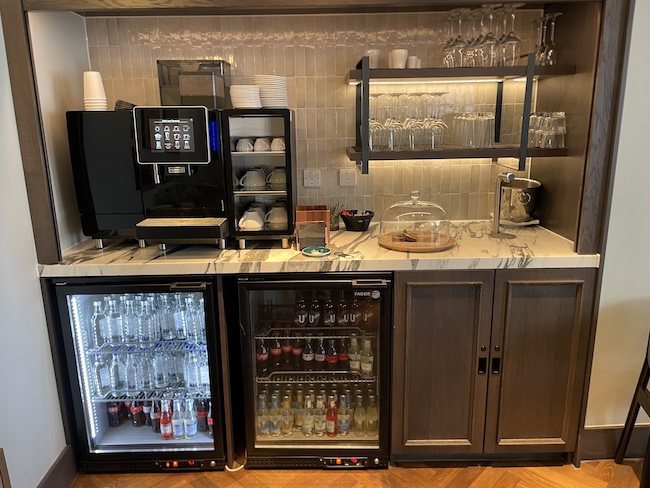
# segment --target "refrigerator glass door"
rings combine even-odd
[[[276,282],[241,282],[243,322],[252,332],[248,346],[253,382],[252,388],[256,422],[254,448],[305,449],[380,448],[380,404],[387,405],[380,396],[385,394],[385,372],[380,367],[382,354],[388,345],[382,335],[383,298],[388,298],[388,289],[375,279],[365,286],[353,280]]]
[[[89,453],[202,451],[213,451],[215,447],[209,413],[211,409],[211,383],[206,336],[206,317],[203,292],[92,293],[69,293],[65,294],[71,327],[75,364]]]

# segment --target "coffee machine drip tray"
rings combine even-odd
[[[135,225],[135,233],[138,240],[148,241],[152,243],[181,244],[216,244],[223,249],[225,245],[225,239],[229,235],[227,218],[211,217],[162,217],[160,218],[146,218]]]

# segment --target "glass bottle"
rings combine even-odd
[[[119,396],[124,393],[125,385],[125,377],[124,364],[121,359],[119,355],[113,353],[111,362],[110,371],[111,391],[115,396]]]
[[[307,319],[308,325],[312,327],[317,327],[321,325],[321,305],[319,299],[313,291],[311,300],[308,314]]]
[[[169,298],[167,294],[163,294],[160,296],[161,302],[161,307],[159,316],[160,320],[161,336],[163,340],[173,340],[176,338],[175,331],[174,314],[172,306],[169,302]]]
[[[139,384],[139,379],[138,372],[134,358],[132,354],[127,354],[126,360],[124,366],[124,384],[127,395],[135,396],[140,393]]]
[[[106,317],[102,310],[102,302],[100,301],[93,302],[94,310],[93,314],[91,318],[92,347],[99,348],[106,342],[108,341],[108,325]]]
[[[111,391],[111,377],[109,367],[103,355],[97,354],[95,357],[93,369],[94,370],[95,388],[95,395],[102,397]]]
[[[281,341],[282,365],[282,369],[287,371],[292,369],[292,343],[290,338],[285,336]]]
[[[302,431],[304,423],[304,408],[305,404],[304,399],[304,393],[300,385],[296,393],[296,401],[293,407],[294,415],[294,430],[299,432]]]
[[[324,345],[324,339],[321,337],[319,337],[317,346],[315,350],[314,359],[314,370],[320,371],[325,369],[326,363],[326,353]]]
[[[308,336],[306,339],[305,345],[302,354],[302,369],[305,371],[310,371],[314,369],[314,361],[315,355],[314,350],[312,344],[312,338]]]
[[[117,307],[116,300],[111,299],[109,302],[108,325],[109,342],[114,345],[122,344],[123,340],[123,321],[122,316]]]
[[[303,435],[309,437],[314,434],[315,424],[315,414],[313,406],[312,394],[308,394],[305,401],[305,406],[303,414],[303,418],[302,431]]]
[[[153,402],[151,413],[151,423],[153,432],[157,433],[161,433],[161,408],[162,410],[161,401],[157,400]]]
[[[143,300],[141,304],[141,309],[140,314],[138,318],[138,342],[146,344],[154,341],[152,336],[153,328],[152,326],[153,322],[152,317],[152,313],[150,308],[150,304],[147,300]]]
[[[187,328],[185,320],[186,316],[186,310],[185,303],[182,298],[180,293],[175,293],[175,300],[173,310],[173,320],[176,339],[181,340],[187,340]]]
[[[341,291],[339,296],[339,300],[338,302],[336,316],[337,314],[337,322],[338,326],[342,326],[344,327],[350,325],[350,312],[348,309],[347,301],[345,299],[344,293],[345,292]]]
[[[329,292],[328,291],[323,306],[323,327],[330,327],[335,326],[337,322],[336,317],[336,311],[335,306],[332,300]]]
[[[146,425],[146,417],[144,411],[142,402],[135,400],[133,400],[130,407],[132,425],[135,427],[140,427]]]
[[[324,436],[327,430],[326,411],[324,404],[324,399],[323,395],[318,395],[316,402],[316,407],[314,411],[314,431],[317,436]]]
[[[281,356],[282,352],[282,345],[279,338],[279,333],[275,332],[272,337],[270,342],[269,355],[269,367],[270,371],[280,371],[282,362]]]
[[[264,376],[268,375],[269,371],[268,363],[269,357],[269,353],[264,339],[259,339],[261,340],[257,340],[256,359],[256,364],[257,376]]]
[[[165,353],[165,362],[167,369],[167,381],[169,386],[173,388],[181,386],[181,380],[179,376],[179,372],[178,363],[176,362],[176,358],[173,352]]]
[[[307,316],[308,318],[307,304],[302,294],[299,294],[297,298],[296,305],[296,309],[294,323],[298,326],[303,327],[307,325]]]
[[[363,323],[369,323],[372,321],[374,314],[374,306],[371,298],[368,298],[365,303],[365,305],[361,318]]]
[[[378,411],[376,405],[376,395],[369,395],[368,402],[368,407],[366,410],[366,423],[367,431],[368,435],[372,436],[378,434]]]
[[[173,434],[173,439],[180,439],[184,438],[184,420],[183,415],[182,400],[174,400],[173,412],[171,417],[171,421]]]
[[[371,338],[367,337],[363,337],[363,345],[361,355],[361,374],[364,376],[372,376],[374,368],[374,356],[371,345]]]
[[[329,339],[328,344],[326,355],[327,369],[330,370],[337,370],[339,365],[338,363],[339,359],[335,344],[335,339]]]
[[[330,395],[328,399],[328,407],[326,413],[326,428],[327,436],[332,437],[336,436],[337,432],[338,422],[336,401],[334,396]]]
[[[109,427],[118,427],[121,423],[121,417],[120,413],[121,407],[121,403],[114,401],[107,404],[107,411]]]
[[[350,336],[350,346],[348,351],[349,363],[349,371],[352,373],[356,373],[360,372],[361,366],[361,355],[358,342],[358,337],[353,332]]]
[[[345,338],[340,338],[338,346],[338,358],[339,362],[338,369],[345,371],[349,371],[349,354],[347,346],[347,342]]]
[[[297,332],[292,342],[292,365],[291,369],[298,371],[302,369],[302,353],[304,348],[302,334],[303,333]]]
[[[340,404],[337,415],[338,419],[337,428],[339,435],[344,436],[349,434],[351,420],[350,411],[347,400],[345,396],[341,396],[340,400]]]
[[[211,389],[210,384],[210,378],[209,363],[208,358],[207,349],[203,349],[199,358],[199,363],[200,383],[202,391],[206,394],[210,394]]]
[[[205,314],[204,297],[199,298],[199,303],[197,309],[198,322],[197,329],[197,342],[201,344],[207,344],[206,329],[205,318]]]
[[[186,399],[185,404],[185,409],[183,413],[183,417],[185,438],[189,439],[192,438],[196,435],[198,428],[198,421],[194,403],[194,400],[190,399]]]
[[[271,406],[269,417],[270,423],[270,432],[272,436],[280,436],[282,432],[282,419],[280,410],[279,405],[279,397],[277,393],[272,393]]]
[[[266,395],[260,394],[258,398],[257,423],[257,430],[259,436],[268,436],[270,433],[270,416],[269,411],[266,407]]]
[[[353,431],[356,436],[364,436],[366,429],[366,413],[365,409],[363,405],[363,397],[359,395],[356,400],[355,405],[353,421]]]
[[[289,395],[284,395],[282,408],[281,415],[282,422],[281,426],[282,436],[290,436],[293,434],[294,418],[293,412],[291,408],[290,399]]]
[[[158,350],[154,355],[153,367],[154,371],[154,387],[157,389],[162,389],[168,387],[167,372],[166,357],[162,350]]]
[[[198,360],[196,351],[188,351],[187,354],[185,364],[185,383],[187,388],[196,389],[200,389],[201,385],[200,374],[200,368]]]
[[[172,439],[173,435],[172,421],[170,409],[170,404],[169,400],[162,400],[161,406],[160,423],[160,429],[161,435],[164,440]]]
[[[184,319],[186,330],[186,335],[188,340],[195,343],[198,343],[200,338],[200,321],[197,310],[196,310],[193,297],[186,297],[185,300]]]
[[[197,427],[198,431],[203,432],[208,432],[208,424],[207,420],[208,406],[207,401],[203,399],[199,399],[195,402],[195,406],[197,415]]]
[[[127,300],[125,306],[125,311],[123,316],[124,338],[124,343],[133,344],[138,341],[139,331],[139,320],[134,308],[133,300]]]
[[[214,423],[212,414],[211,401],[208,401],[208,411],[207,415],[208,431],[211,438],[214,437],[213,426]]]
[[[349,318],[349,325],[358,326],[361,320],[361,316],[362,314],[358,299],[357,297],[354,297],[352,303],[350,307]]]

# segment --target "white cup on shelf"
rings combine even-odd
[[[390,52],[390,58],[392,61],[392,69],[401,69],[405,68],[408,58],[408,49],[395,49]]]

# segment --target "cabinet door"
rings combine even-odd
[[[440,453],[475,453],[482,452],[488,375],[484,372],[489,350],[489,342],[494,271],[416,271],[395,273],[395,294],[393,350],[392,455]]]
[[[501,453],[516,452],[570,452],[575,449],[584,382],[596,269],[539,269],[535,270],[501,270],[496,273],[490,373],[485,441],[485,451]]]

